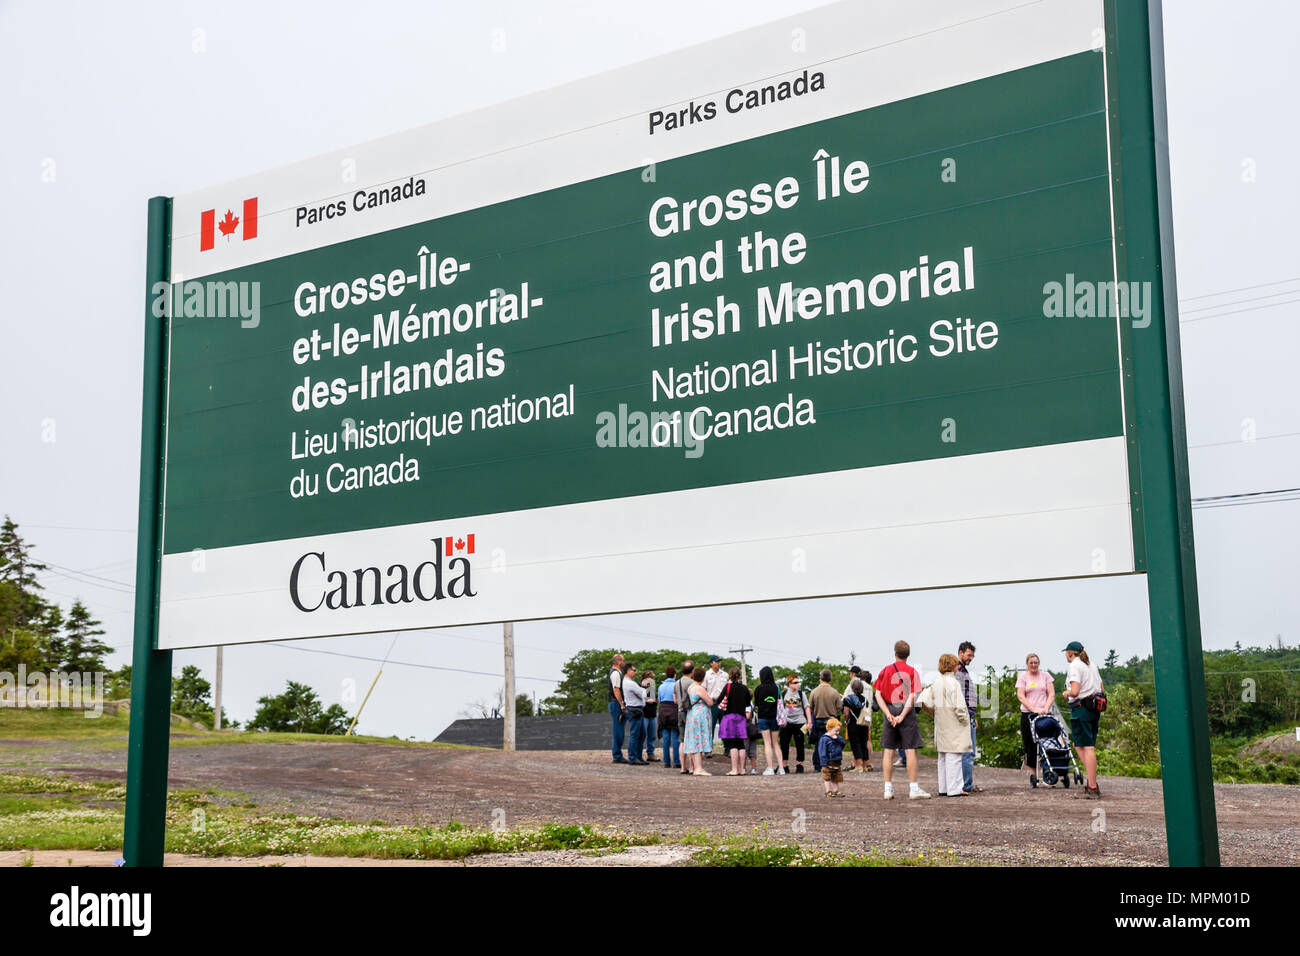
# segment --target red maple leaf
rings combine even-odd
[[[463,538],[459,538],[454,542],[456,550],[462,550],[465,546],[465,542]]]
[[[239,223],[239,217],[234,217],[232,211],[228,209],[224,218],[217,224],[222,235],[229,237],[237,227]]]

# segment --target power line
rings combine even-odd
[[[1192,508],[1208,508],[1231,507],[1252,504],[1263,504],[1290,501],[1300,499],[1300,487],[1292,488],[1192,498]]]
[[[1244,309],[1236,309],[1210,315],[1199,316],[1189,319],[1180,319],[1180,324],[1188,324],[1231,315],[1239,314],[1272,308],[1282,305],[1292,304],[1300,301],[1300,297],[1297,298]],[[1237,304],[1230,302],[1222,304],[1226,306]]]
[[[1192,502],[1204,502],[1243,498],[1255,496],[1297,492],[1300,492],[1300,487],[1295,488],[1279,489],[1272,491],[1265,491],[1251,492],[1193,498]]]
[[[48,568],[54,568],[67,573],[78,575],[119,586],[134,589],[134,583],[120,581],[83,571],[64,567],[50,562],[44,562]]]
[[[85,586],[91,586],[126,595],[131,595],[134,590],[127,588],[122,588],[86,579],[69,574],[59,570],[50,569],[52,573],[63,579]]]
[[[1247,303],[1296,294],[1300,290],[1291,289],[1262,296],[1258,296],[1205,306],[1187,310],[1179,310],[1182,315],[1210,311],[1228,306],[1242,305]]]
[[[1263,283],[1260,283],[1243,287],[1181,298],[1179,302],[1188,302],[1211,297],[1273,286],[1287,283],[1300,281],[1300,275],[1292,278]]]
[[[298,647],[277,642],[258,642],[255,646],[271,646],[297,651],[322,654],[360,660],[426,669],[495,677],[501,677],[501,673],[426,664],[417,662],[385,660],[376,657],[343,653],[316,648]],[[545,678],[517,675],[517,679],[532,680],[560,684],[560,680],[552,678]]]
[[[1296,432],[1284,433],[1269,435],[1259,436],[1248,441],[1241,439],[1216,442],[1203,443],[1187,446],[1190,448],[1200,448],[1217,447],[1233,445],[1248,445],[1256,442],[1280,438],[1288,438],[1300,436],[1300,431]]]
[[[22,528],[34,528],[46,530],[62,530],[117,533],[137,533],[138,529],[71,526],[47,525],[23,523]]]

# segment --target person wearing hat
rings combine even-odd
[[[862,668],[856,664],[850,667],[849,675],[849,679],[844,689],[840,694],[841,698],[848,696],[852,693],[851,684],[854,679],[863,679],[865,684],[870,681],[862,677]]]
[[[1083,645],[1077,641],[1072,641],[1063,649],[1069,664],[1065,681],[1070,709],[1073,742],[1085,769],[1087,780],[1085,791],[1086,797],[1101,798],[1097,778],[1097,760],[1095,751],[1100,714],[1097,710],[1091,708],[1093,699],[1105,690],[1097,665],[1090,661]]]
[[[712,743],[716,741],[718,728],[722,717],[722,712],[717,703],[728,683],[728,674],[721,669],[721,658],[717,655],[709,655],[709,667],[704,676],[703,687],[713,703],[711,709],[711,726],[710,739]],[[705,756],[712,759],[713,754],[711,750]]]

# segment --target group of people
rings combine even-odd
[[[757,745],[763,744],[764,775],[803,774],[806,752],[810,752],[814,773],[821,773],[827,797],[839,796],[844,772],[873,772],[871,733],[873,712],[879,711],[884,719],[881,740],[884,799],[894,798],[893,773],[896,766],[905,768],[911,800],[931,797],[919,784],[917,752],[924,745],[917,715],[922,708],[933,712],[939,796],[959,797],[982,791],[973,778],[979,705],[977,687],[968,670],[977,649],[967,640],[938,659],[938,678],[924,688],[919,673],[908,664],[910,645],[901,639],[894,645],[894,660],[875,675],[854,665],[846,688],[833,688],[831,670],[821,671],[817,688],[807,692],[795,673],[778,682],[770,666],[760,669],[758,684],[750,690],[739,667],[724,671],[719,656],[711,655],[706,668],[686,659],[679,670],[669,665],[660,681],[651,671],[642,674],[619,653],[611,662],[607,691],[612,727],[612,762],[645,766],[655,761],[656,742],[660,744],[663,767],[698,776],[711,776],[703,761],[713,758],[716,740],[721,739],[730,777],[757,773]],[[1096,776],[1096,737],[1105,689],[1099,672],[1077,640],[1063,649],[1068,663],[1066,686],[1073,740],[1087,776],[1085,795],[1101,797]],[[1030,721],[1051,712],[1055,703],[1055,682],[1035,654],[1030,654],[1016,684],[1026,769],[1034,773],[1038,762]],[[845,767],[843,753],[847,743],[853,764]],[[795,767],[790,767],[791,743],[795,752]]]

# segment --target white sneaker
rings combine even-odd
[[[780,767],[777,772],[778,775],[786,775],[787,773],[785,767]]]
[[[775,771],[770,768],[765,769],[762,775],[775,775]]]
[[[751,775],[755,775],[758,773],[757,772],[756,768],[750,768],[748,772]]]
[[[925,791],[918,786],[912,789],[909,794],[909,799],[928,799],[932,795]]]
[[[883,798],[887,800],[893,799],[894,795],[892,783],[886,783],[884,786]]]

